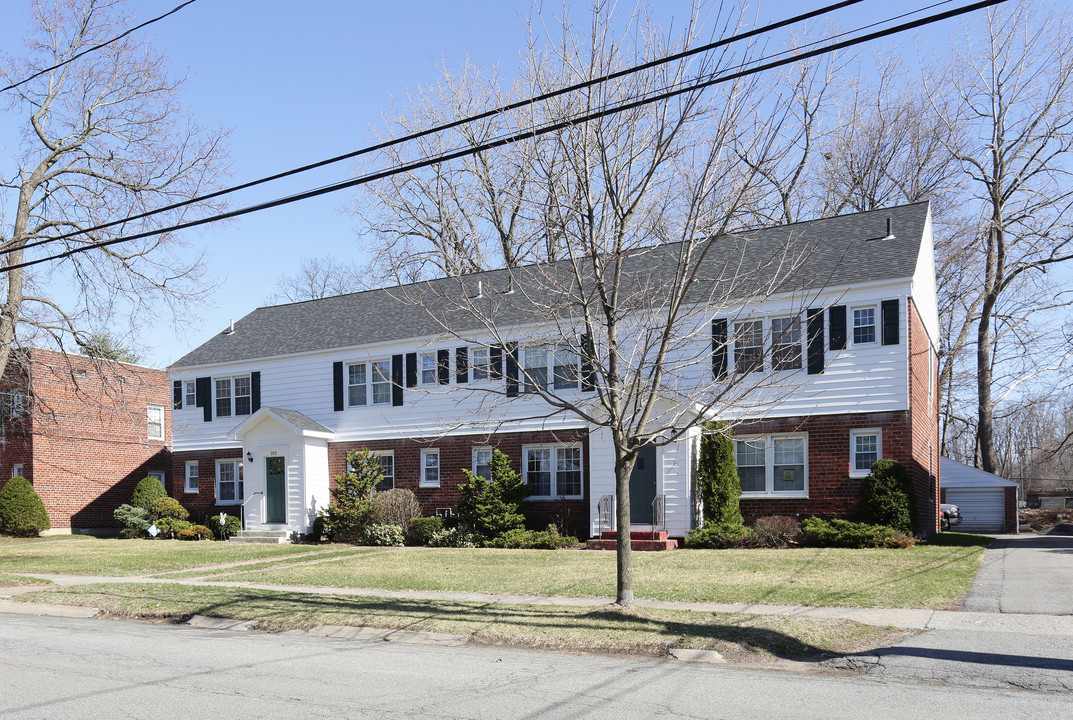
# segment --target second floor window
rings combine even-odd
[[[476,347],[471,349],[469,354],[472,378],[473,381],[484,380],[489,378],[491,374],[490,370],[489,351],[488,347]]]
[[[347,389],[349,406],[362,406],[370,404],[385,404],[391,402],[391,360],[379,360],[368,363],[357,363],[348,365],[348,385]]]
[[[548,349],[544,346],[530,346],[522,348],[522,368],[524,373],[523,392],[535,392],[539,389],[545,389],[548,385]]]
[[[876,311],[874,307],[867,307],[853,309],[853,345],[875,344],[876,340]]]
[[[184,407],[193,408],[196,406],[196,385],[195,381],[183,381],[184,393]]]
[[[734,326],[734,359],[735,371],[740,374],[762,369],[763,357],[763,336],[762,321],[758,320],[736,322]]]
[[[216,412],[216,417],[228,417],[232,415],[249,415],[251,411],[251,390],[250,375],[227,378],[215,378]]]
[[[522,349],[522,369],[524,373],[522,388],[524,392],[535,392],[539,388],[547,389],[552,386],[555,390],[576,389],[579,383],[579,358],[577,352],[571,347],[565,344],[552,346],[529,346]]]
[[[771,319],[772,349],[772,370],[796,370],[801,369],[802,352],[801,343],[801,324],[799,318],[795,317],[775,318]]]
[[[425,353],[420,356],[420,380],[422,384],[431,385],[437,383],[437,363],[435,353]]]
[[[165,440],[165,413],[164,406],[160,405],[147,405],[147,438],[151,440]]]

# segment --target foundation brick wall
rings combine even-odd
[[[168,487],[169,494],[190,511],[193,517],[203,521],[205,516],[224,512],[232,515],[241,513],[240,505],[234,503],[216,504],[216,460],[241,459],[242,451],[239,447],[231,449],[195,451],[172,453],[170,480]],[[185,493],[185,483],[186,461],[198,460],[198,491],[194,493]]]
[[[363,448],[378,451],[392,450],[394,455],[395,488],[413,490],[422,507],[423,514],[432,516],[438,508],[453,507],[459,499],[458,486],[466,481],[461,469],[472,469],[473,449],[477,447],[491,447],[507,454],[515,471],[522,473],[522,446],[533,444],[564,443],[582,443],[582,467],[583,499],[573,500],[525,501],[523,506],[529,528],[543,530],[549,523],[564,524],[568,531],[583,539],[588,536],[589,516],[589,455],[588,434],[586,430],[536,432],[470,435],[412,440],[407,439],[329,444],[329,466],[331,477],[331,488],[335,487],[335,477],[345,471],[346,452]],[[425,448],[438,448],[440,452],[440,488],[420,487],[420,451]]]
[[[916,515],[918,532],[926,535],[939,530],[939,504],[936,500],[939,496],[939,401],[937,385],[938,371],[938,360],[911,297],[907,304],[909,355],[909,380],[910,416],[912,439],[910,462],[906,463],[912,476],[917,497]]]
[[[13,463],[20,463],[43,501],[54,530],[102,529],[115,527],[113,512],[118,505],[128,502],[138,481],[152,472],[164,472],[166,483],[170,462],[170,391],[165,371],[128,364],[103,361],[32,348],[17,363],[13,363],[4,386],[26,388],[31,399],[29,415],[13,420],[5,417],[5,433],[0,460],[4,482],[11,474]],[[148,440],[147,407],[150,403],[164,407],[164,440]]]

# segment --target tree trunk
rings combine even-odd
[[[630,531],[630,481],[635,460],[635,455],[622,452],[620,448],[616,448],[615,472],[616,476],[616,494],[617,540],[616,544],[617,564],[617,581],[616,604],[625,607],[633,606],[634,598],[632,567],[632,553]]]

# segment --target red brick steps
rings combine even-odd
[[[678,548],[678,540],[668,539],[667,531],[630,531],[631,549],[641,551],[657,551],[674,549]],[[586,549],[603,550],[615,550],[617,541],[617,531],[603,531],[599,539],[589,539],[586,544]]]

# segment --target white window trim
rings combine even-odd
[[[474,446],[472,449],[471,472],[475,475],[477,475],[478,459],[478,452],[489,452],[490,454],[495,450],[489,446]],[[488,465],[491,466],[491,458]]]
[[[880,345],[881,321],[879,304],[865,303],[860,305],[850,306],[848,313],[847,324],[847,339],[849,347],[874,347]],[[857,343],[855,340],[855,311],[864,310],[869,309],[873,311],[874,340],[870,342]]]
[[[491,358],[491,349],[486,346],[474,346],[469,348],[467,355],[469,377],[470,383],[486,383],[492,381],[494,373]],[[478,364],[475,359],[477,350],[483,350],[487,361],[484,365],[485,375],[483,378],[476,375]]]
[[[529,450],[538,449],[551,449],[551,481],[552,495],[529,495],[526,500],[553,500],[561,498],[568,499],[584,499],[584,451],[581,443],[542,443],[536,444],[523,445],[521,449],[522,467],[522,477],[526,484],[531,486],[528,476],[528,465],[527,454]],[[557,494],[558,486],[558,480],[556,466],[555,450],[561,448],[577,448],[579,452],[579,457],[581,477],[581,494],[575,495],[565,495]]]
[[[252,373],[240,373],[235,375],[217,377],[213,375],[211,384],[213,417],[233,418],[240,417],[247,417],[253,413],[252,401],[253,397],[252,377]],[[224,380],[228,380],[230,389],[229,402],[230,414],[222,416],[218,414],[218,408],[217,383]],[[236,379],[241,379],[243,378],[247,379],[250,392],[246,395],[241,396],[237,395]],[[242,414],[237,413],[237,401],[238,397],[242,397],[249,398],[250,404],[250,411]]]
[[[215,501],[217,505],[240,505],[243,501],[242,494],[239,489],[242,483],[242,458],[222,458],[215,460]],[[236,466],[235,487],[236,500],[222,500],[220,497],[220,467],[221,463],[228,463],[233,461]]]
[[[151,471],[147,472],[147,477],[153,477],[157,479],[164,485],[166,479],[166,475],[164,471]]]
[[[392,471],[391,478],[392,484],[390,489],[395,489],[397,486],[395,481],[396,475],[396,470],[394,450],[379,450],[372,453],[379,458],[384,457],[392,457]],[[348,471],[349,469],[349,462],[348,464]]]
[[[779,499],[789,498],[796,499],[807,499],[809,488],[809,458],[808,433],[773,433],[767,434],[734,436],[734,441],[753,442],[764,440],[765,472],[765,491],[742,491],[741,497],[764,499],[762,498]],[[774,475],[774,440],[779,439],[796,439],[803,439],[804,462],[803,475],[803,491],[773,491]]]
[[[345,408],[363,408],[378,405],[391,405],[392,370],[390,357],[385,358],[381,357],[368,360],[362,360],[348,361],[344,363],[345,374],[344,376]],[[350,388],[357,386],[350,383],[350,370],[351,366],[365,366],[365,396],[366,402],[362,404],[350,404]],[[387,399],[380,402],[375,402],[373,389],[375,374],[374,367],[376,363],[387,363],[387,383],[389,390]]]
[[[437,354],[434,350],[433,352],[418,353],[418,377],[420,385],[431,386],[438,384],[439,371],[438,358]],[[430,379],[426,379],[426,372],[431,373]],[[426,367],[426,361],[429,363],[430,367]]]
[[[806,360],[804,342],[806,331],[801,313],[792,313],[788,314],[775,314],[765,319],[765,337],[770,346],[769,360],[771,371],[785,373],[801,371],[805,366]],[[797,348],[797,368],[775,369],[776,359],[776,349],[774,323],[776,319],[787,319],[795,321],[798,337],[796,343],[781,343],[781,347],[789,347],[796,344]]]
[[[438,448],[426,448],[420,450],[419,487],[428,487],[437,488],[441,486],[442,478],[442,468],[440,452]],[[437,459],[437,481],[434,483],[427,482],[425,473],[426,467],[426,456],[435,455]]]
[[[147,404],[147,440],[164,441],[166,438],[166,414],[164,405],[154,404]],[[160,434],[157,436],[152,434],[152,421],[151,416],[154,411],[159,411],[159,420]]]
[[[14,463],[12,466],[12,473],[11,477],[16,477],[20,476],[25,477],[24,472],[24,463]]]
[[[189,494],[197,494],[199,491],[198,480],[199,482],[199,461],[195,460],[187,460],[184,466],[184,493]],[[193,479],[195,484],[192,488],[190,481],[191,478],[191,470],[195,471]]]
[[[862,470],[856,470],[856,438],[860,436],[875,435],[877,439],[877,460],[883,458],[882,435],[882,430],[878,428],[851,429],[849,436],[849,476],[853,478],[862,478],[870,474],[870,469]]]
[[[580,352],[574,347],[568,343],[547,343],[545,344],[536,344],[522,345],[519,349],[518,367],[519,371],[519,387],[521,393],[537,393],[537,384],[529,382],[530,378],[527,372],[528,352],[532,350],[537,351],[543,351],[545,355],[543,368],[545,373],[545,381],[542,387],[545,392],[558,393],[580,389],[581,371]],[[573,367],[574,371],[573,386],[556,387],[555,369],[557,351],[565,349],[574,355]]]

